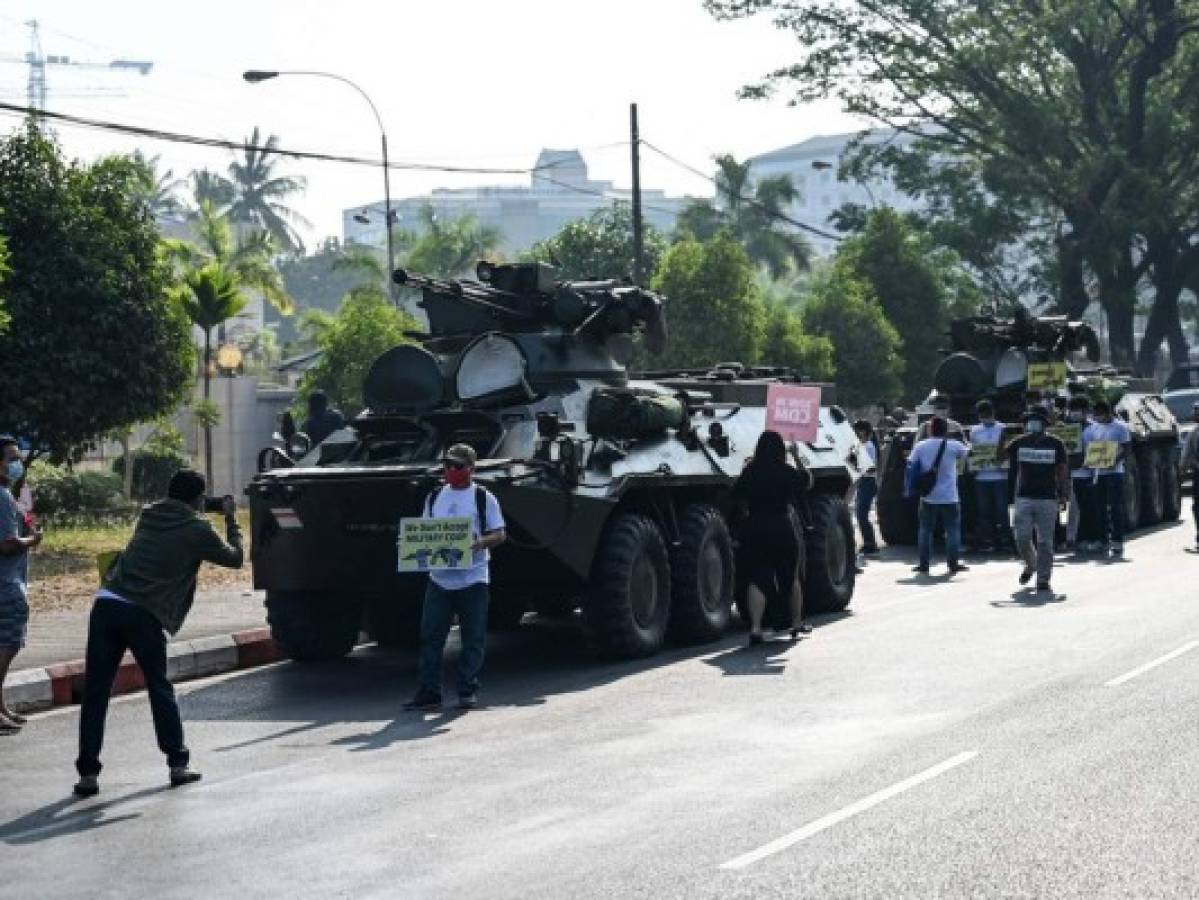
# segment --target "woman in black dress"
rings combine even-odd
[[[798,469],[787,464],[785,443],[776,431],[764,431],[759,439],[754,455],[736,482],[733,494],[735,504],[748,509],[748,517],[742,529],[740,563],[744,567],[747,583],[747,603],[751,620],[750,644],[763,641],[762,624],[769,605],[772,613],[781,612],[786,598],[790,600],[790,630],[793,638],[812,629],[802,621],[803,605],[800,565],[800,536],[796,531],[789,509],[793,506],[800,512],[807,510],[807,492],[811,485],[811,476],[797,459]]]

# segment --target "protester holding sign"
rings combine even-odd
[[[960,502],[957,480],[957,463],[968,455],[966,444],[948,437],[948,423],[944,417],[935,416],[928,421],[930,437],[917,443],[913,448],[909,457],[905,480],[906,494],[920,496],[918,540],[919,563],[913,570],[921,574],[929,574],[933,534],[939,522],[944,526],[947,562],[950,573],[954,574],[969,568],[960,563]]]
[[[1001,452],[1005,428],[1004,424],[996,421],[994,407],[990,400],[982,399],[975,408],[980,422],[970,430],[970,463],[974,474],[976,506],[975,537],[979,551],[989,552],[1005,540],[1010,528],[1008,512],[1008,484],[1005,458]]]
[[[1111,406],[1105,399],[1094,403],[1094,421],[1083,432],[1084,465],[1092,471],[1099,546],[1101,550],[1109,549],[1114,557],[1123,556],[1124,516],[1124,462],[1131,439],[1131,434],[1126,424],[1118,419],[1113,420]]]
[[[1069,487],[1068,455],[1062,441],[1046,432],[1051,414],[1044,408],[1036,408],[1025,413],[1025,434],[1010,443],[1007,452],[1016,475],[1016,507],[1014,523],[1016,547],[1024,562],[1024,568],[1019,578],[1020,584],[1027,584],[1036,574],[1038,591],[1049,590],[1053,564],[1054,535],[1058,519],[1058,505],[1067,502]]]
[[[1093,484],[1093,474],[1084,464],[1082,433],[1089,424],[1090,401],[1085,395],[1076,395],[1069,399],[1066,423],[1053,431],[1063,442],[1066,447],[1071,471],[1071,487],[1066,535],[1068,547],[1084,552],[1096,549],[1098,540],[1097,512]]]
[[[462,648],[458,664],[457,688],[460,709],[475,708],[484,658],[489,598],[489,550],[503,543],[506,538],[505,525],[497,499],[482,486],[472,483],[477,456],[472,447],[457,443],[446,451],[444,465],[444,485],[435,489],[425,501],[424,519],[446,523],[448,541],[438,538],[426,545],[432,553],[438,546],[453,547],[457,523],[464,519],[469,521],[472,538],[469,549],[471,556],[469,565],[449,565],[449,559],[425,560],[430,575],[423,605],[419,667],[420,685],[415,697],[404,706],[409,710],[433,710],[442,706],[442,664],[444,648],[453,618],[458,618]],[[401,550],[401,567],[405,561]]]

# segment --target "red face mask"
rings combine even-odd
[[[447,465],[444,470],[444,481],[452,488],[460,489],[469,486],[471,479],[471,473],[469,469],[465,468],[454,468]]]

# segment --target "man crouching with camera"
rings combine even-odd
[[[230,568],[240,568],[244,558],[241,535],[235,518],[236,504],[231,495],[219,500],[205,497],[205,479],[197,471],[185,469],[171,477],[167,499],[144,506],[130,541],[107,571],[90,615],[86,657],[85,685],[80,720],[80,747],[76,767],[80,778],[73,791],[80,797],[94,796],[99,790],[100,755],[110,694],[124,652],[129,649],[143,672],[158,744],[168,761],[170,785],[177,787],[200,780],[201,774],[191,769],[173,686],[167,677],[167,633],[177,634],[193,602],[198,569],[203,561]],[[223,541],[212,524],[201,515],[201,511],[220,511],[225,517],[226,537]]]

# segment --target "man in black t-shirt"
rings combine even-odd
[[[1069,495],[1069,475],[1068,454],[1063,441],[1044,432],[1051,418],[1047,409],[1037,406],[1025,413],[1025,434],[1010,443],[1007,450],[1011,470],[1016,476],[1016,492],[1014,528],[1016,546],[1024,561],[1024,568],[1019,578],[1020,584],[1027,584],[1036,573],[1038,590],[1049,590],[1053,563],[1054,533],[1058,518],[1059,505],[1065,504]]]

